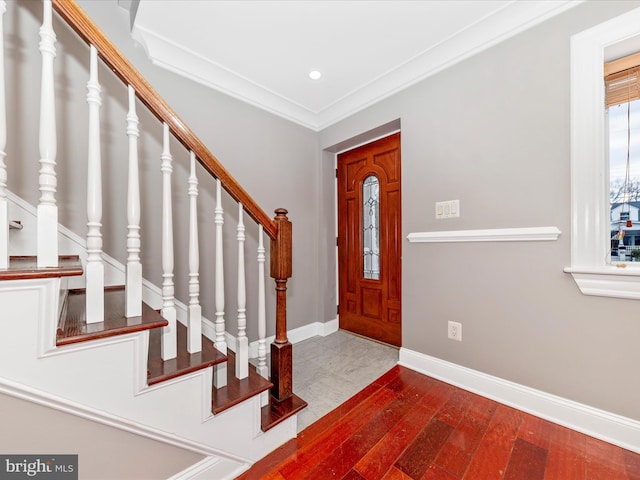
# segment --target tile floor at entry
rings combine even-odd
[[[316,336],[293,345],[293,391],[309,404],[298,416],[298,431],[302,430],[347,400],[386,372],[398,362],[399,349],[385,345],[340,330],[326,337]]]

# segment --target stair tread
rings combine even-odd
[[[235,377],[235,355],[234,351],[228,351],[227,374],[227,386],[220,389],[213,389],[212,396],[212,409],[214,414],[218,414],[254,396],[270,389],[274,385],[270,381],[264,378],[257,373],[254,365],[249,364],[249,376],[241,381]],[[261,430],[266,432],[288,418],[298,413],[309,404],[294,394],[288,399],[278,403],[269,393],[269,403],[261,409]]]
[[[86,308],[86,294],[84,289],[72,290],[68,291],[66,314],[61,320],[61,326],[58,330],[56,342],[58,346],[121,335],[165,326],[169,323],[149,306],[143,303],[141,316],[125,318],[125,292],[123,286],[117,287],[106,287],[104,292],[105,306],[105,321],[87,324],[85,316]]]
[[[59,265],[54,267],[37,267],[37,256],[14,256],[10,257],[9,268],[5,269],[0,269],[0,280],[10,280],[59,277],[66,276],[78,276],[83,274],[82,263],[77,255],[64,255],[59,257]]]
[[[227,385],[219,389],[213,389],[212,394],[212,410],[215,415],[269,389],[274,385],[270,381],[264,378],[257,373],[254,366],[250,364],[248,377],[240,380],[235,375],[235,355],[233,351],[228,351],[227,374]]]
[[[211,341],[203,335],[202,338],[202,351],[197,353],[189,353],[187,350],[187,328],[179,322],[177,322],[177,357],[171,360],[163,361],[161,357],[161,339],[162,333],[160,329],[150,331],[148,359],[148,384],[151,385],[202,369],[227,361],[227,357],[216,349]]]
[[[269,430],[293,415],[297,414],[303,409],[308,406],[308,403],[293,393],[288,399],[278,402],[272,397],[270,397],[270,403],[261,409],[261,429],[265,431]]]

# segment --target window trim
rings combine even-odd
[[[571,153],[571,265],[563,270],[571,274],[583,294],[622,298],[640,299],[640,266],[625,264],[612,265],[607,263],[610,240],[609,235],[610,222],[608,208],[608,191],[606,187],[607,172],[605,130],[604,73],[605,48],[640,35],[640,7],[571,37],[571,135],[570,139]]]

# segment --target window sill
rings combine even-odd
[[[597,267],[567,267],[563,270],[572,275],[581,292],[585,295],[589,295],[630,299],[640,299],[640,263],[632,266],[629,262],[625,268],[612,265]]]

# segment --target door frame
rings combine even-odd
[[[377,131],[376,135],[361,141],[357,141],[353,143],[345,142],[341,143],[342,148],[333,152],[334,190],[334,237],[337,241],[338,235],[338,180],[337,176],[338,160],[338,156],[343,153],[354,149],[363,146],[370,144],[396,133],[401,133],[401,128],[399,126],[387,131]],[[334,253],[335,255],[336,301],[339,302],[340,282],[338,256],[338,246],[336,240]],[[339,331],[339,307],[336,303],[336,312],[337,328]],[[402,155],[402,134],[400,139],[400,150]],[[353,138],[355,139],[362,138],[362,134]],[[400,217],[402,220],[403,213],[401,208]],[[400,260],[402,266],[402,256]],[[402,304],[402,295],[401,297],[401,306]],[[402,316],[401,318],[401,326],[402,324]]]

